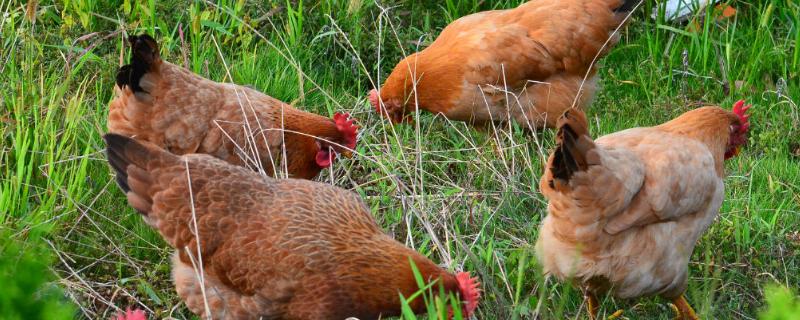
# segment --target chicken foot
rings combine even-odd
[[[676,314],[675,320],[700,320],[691,306],[685,298],[684,295],[680,295],[680,296],[672,300],[670,306]]]

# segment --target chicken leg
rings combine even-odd
[[[584,293],[584,297],[586,300],[586,305],[590,320],[596,320],[598,315],[599,307],[599,303],[595,295],[591,291],[585,290]]]
[[[588,290],[584,290],[584,298],[586,299],[587,311],[589,315],[590,320],[597,320],[598,318],[599,306],[599,302],[594,293]],[[623,314],[624,310],[618,310],[612,314],[608,318],[608,320],[611,320],[619,318]]]
[[[700,320],[691,306],[687,301],[684,296],[685,295],[680,295],[680,296],[672,300],[672,302],[670,305],[676,314],[675,320]]]

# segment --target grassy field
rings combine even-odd
[[[475,270],[485,289],[478,319],[585,319],[580,292],[543,277],[532,250],[547,205],[537,189],[542,163],[553,143],[553,132],[527,133],[510,124],[481,131],[425,113],[414,125],[390,126],[373,111],[366,99],[366,92],[380,82],[402,56],[425,47],[448,23],[461,16],[482,10],[516,7],[520,0],[381,1],[359,0],[281,1],[221,0],[213,4],[200,1],[72,1],[31,3],[0,0],[0,225],[0,254],[11,244],[44,248],[56,283],[76,305],[77,317],[98,319],[135,304],[157,317],[192,318],[171,285],[168,247],[126,203],[110,175],[101,143],[116,70],[128,58],[123,39],[128,34],[151,33],[161,42],[163,57],[211,79],[248,85],[304,109],[327,115],[342,110],[352,113],[362,127],[356,158],[339,162],[318,179],[360,193],[388,234],[453,269]],[[718,219],[703,236],[692,258],[688,297],[703,319],[754,319],[763,305],[763,287],[777,283],[797,290],[800,285],[800,112],[796,103],[800,97],[800,3],[793,0],[729,1],[739,12],[732,20],[703,19],[694,27],[650,18],[652,3],[638,9],[618,46],[601,63],[602,89],[588,113],[594,135],[661,123],[703,103],[728,106],[742,97],[754,105],[750,143],[741,155],[727,162],[726,197]],[[606,298],[601,307],[605,315],[624,307],[626,317],[633,319],[670,319],[673,315],[663,299],[624,301]]]

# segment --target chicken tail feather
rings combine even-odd
[[[116,84],[121,88],[127,85],[134,92],[146,92],[139,83],[142,77],[147,73],[152,71],[154,66],[157,66],[161,61],[158,44],[154,38],[146,34],[136,36],[130,36],[128,40],[131,47],[131,51],[132,55],[130,64],[122,66],[118,71],[116,78]]]
[[[634,10],[639,3],[643,3],[643,1],[641,0],[625,0],[619,7],[614,10],[614,12],[621,13],[626,13]]]
[[[576,109],[567,109],[558,120],[557,125],[558,130],[556,140],[557,145],[554,154],[550,167],[553,179],[550,183],[552,188],[557,181],[560,184],[567,184],[573,175],[588,168],[587,158],[587,152],[596,146],[589,137],[588,124],[585,114],[581,111]]]
[[[140,213],[147,216],[151,209],[152,201],[149,191],[153,181],[148,169],[153,161],[178,160],[176,156],[147,143],[143,143],[122,135],[110,133],[103,136],[107,146],[106,152],[108,160],[116,175],[116,182],[127,196],[130,204]]]

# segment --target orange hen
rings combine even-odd
[[[572,106],[583,109],[591,102],[597,86],[596,59],[604,55],[619,40],[616,32],[638,0],[538,0],[525,3],[514,9],[481,12],[460,18],[447,26],[429,47],[400,61],[379,90],[371,90],[369,99],[374,108],[395,123],[402,121],[418,107],[434,113],[440,113],[450,119],[477,123],[513,120],[530,129],[546,126],[553,127],[558,116]]]
[[[653,127],[628,129],[593,140],[589,135],[585,115],[579,110],[568,110],[558,121],[557,149],[550,156],[540,183],[540,191],[549,200],[548,214],[542,223],[536,249],[545,272],[560,279],[574,279],[584,290],[587,297],[590,315],[595,318],[597,311],[596,293],[609,292],[620,299],[659,295],[671,300],[681,319],[697,319],[695,313],[683,297],[687,285],[688,263],[696,242],[714,220],[724,199],[723,161],[738,154],[740,147],[746,143],[749,121],[745,111],[750,107],[739,101],[730,112],[717,107],[704,107],[687,112],[672,121]]]
[[[177,154],[198,153],[208,154],[234,164],[261,170],[274,177],[281,167],[281,158],[290,177],[312,179],[323,169],[329,166],[338,153],[349,157],[356,144],[357,128],[347,114],[336,114],[333,119],[296,109],[278,100],[250,88],[233,84],[214,82],[161,59],[157,42],[148,35],[130,36],[132,56],[130,64],[124,66],[118,71],[115,88],[116,98],[109,104],[108,131],[148,141]]]
[[[465,272],[454,275],[382,232],[365,205],[356,194],[327,184],[295,179],[273,179],[203,154],[174,155],[151,144],[108,133],[105,137],[109,162],[116,172],[117,182],[126,194],[129,203],[176,251],[173,258],[173,276],[177,292],[191,311],[205,318],[226,319],[342,319],[349,317],[376,319],[400,314],[401,308],[399,294],[407,297],[419,290],[410,262],[415,264],[425,281],[438,281],[433,286],[460,297],[464,302],[462,314],[473,314],[479,299],[478,283]],[[418,297],[409,304],[416,313],[425,312],[424,300]]]

